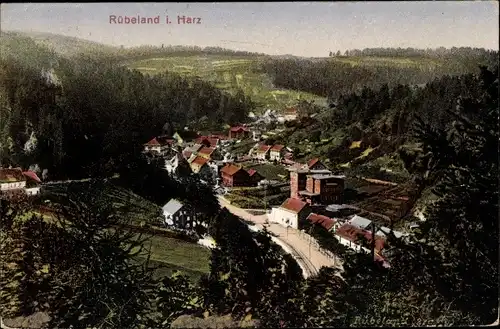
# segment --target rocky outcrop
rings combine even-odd
[[[231,315],[229,314],[222,316],[209,316],[205,318],[201,318],[190,315],[183,315],[173,321],[170,328],[174,329],[187,328],[252,328],[258,326],[258,321],[249,319],[251,320],[244,319],[240,321],[233,319]]]
[[[0,325],[1,329],[43,329],[48,328],[47,324],[50,320],[50,316],[42,312],[38,312],[28,316],[20,316],[12,319],[2,318],[0,320]]]

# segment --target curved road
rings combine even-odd
[[[296,261],[300,263],[301,267],[305,267],[307,271],[310,275],[314,275],[318,273],[319,269],[324,266],[327,267],[341,267],[340,263],[329,257],[313,246],[308,239],[297,230],[293,228],[287,228],[275,223],[266,224],[267,215],[253,215],[245,210],[230,204],[225,198],[218,196],[219,202],[221,206],[226,208],[233,214],[245,220],[253,223],[259,228],[266,227],[269,232],[274,234],[279,241],[288,247],[292,252],[291,254]]]

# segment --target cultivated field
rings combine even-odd
[[[152,74],[163,72],[166,70],[176,72],[185,76],[192,77],[198,77],[213,84],[218,87],[234,94],[239,88],[257,104],[257,110],[263,110],[267,108],[274,109],[280,111],[286,107],[295,105],[299,99],[312,100],[319,104],[324,105],[327,99],[312,94],[291,90],[287,90],[274,88],[271,78],[266,74],[257,71],[260,61],[264,58],[256,57],[221,56],[217,55],[202,55],[198,56],[183,56],[161,57],[137,60],[127,63],[128,67],[138,70],[143,73]]]
[[[439,60],[429,58],[421,57],[409,58],[388,57],[366,56],[358,57],[350,56],[346,57],[340,56],[342,57],[332,57],[331,60],[343,63],[351,64],[353,66],[385,66],[410,67],[420,67],[424,66],[426,67],[433,68],[443,65]]]

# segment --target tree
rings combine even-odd
[[[190,278],[177,271],[175,271],[171,276],[163,279],[160,285],[158,296],[158,302],[157,307],[161,314],[162,326],[169,327],[171,323],[181,315],[200,315],[203,311],[203,301],[200,288],[199,287],[190,282]]]
[[[143,249],[143,238],[120,228],[121,220],[104,201],[92,184],[89,190],[54,200],[57,216],[50,222],[40,216],[32,216],[15,223],[11,231],[1,232],[6,235],[6,244],[1,255],[3,264],[7,264],[8,277],[13,280],[11,284],[2,286],[2,315],[27,315],[36,311],[47,312],[51,316],[50,327],[63,327],[84,328],[102,326],[109,328],[140,328],[144,325],[148,326],[149,307],[151,296],[155,283],[148,265],[148,255]]]
[[[342,276],[348,281],[347,300],[353,300],[349,304],[354,306],[349,313],[348,323],[359,326],[374,325],[412,325],[416,326],[435,325],[454,325],[491,323],[497,318],[498,312],[498,215],[498,132],[495,121],[498,116],[498,71],[492,72],[483,68],[475,83],[481,87],[482,93],[474,98],[462,97],[456,109],[449,109],[455,120],[444,132],[437,133],[430,123],[424,123],[421,119],[417,124],[416,135],[429,160],[423,163],[427,179],[419,180],[421,190],[430,186],[439,199],[426,207],[426,221],[420,224],[420,231],[406,241],[389,237],[386,251],[391,265],[387,273],[377,271],[371,272],[351,271]],[[344,267],[356,269],[350,260]],[[355,287],[362,287],[366,294],[362,295]]]

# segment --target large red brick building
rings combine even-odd
[[[318,160],[315,159],[314,163],[309,162],[307,167],[290,169],[290,198],[299,199],[311,204],[330,204],[334,203],[338,204],[343,202],[344,182],[344,176],[334,175]],[[312,167],[317,169],[309,169]]]

